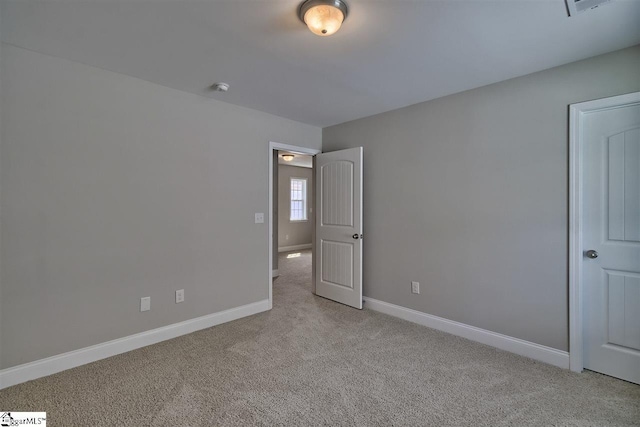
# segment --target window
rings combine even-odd
[[[290,183],[290,221],[307,221],[307,179],[303,178],[291,178]]]

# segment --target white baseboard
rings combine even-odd
[[[24,382],[42,377],[109,357],[197,331],[265,311],[270,310],[268,299],[166,326],[114,340],[13,367],[0,370],[0,389]]]
[[[403,307],[367,297],[364,297],[365,307],[377,311],[415,323],[465,338],[533,359],[566,369],[569,369],[569,353],[549,347],[464,324]]]
[[[272,269],[272,278],[278,277],[279,275],[279,271],[278,269],[274,269],[273,271]]]
[[[313,248],[311,243],[307,244],[304,244],[291,246],[287,246],[279,247],[278,250],[279,253],[297,250],[309,249]]]

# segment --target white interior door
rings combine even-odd
[[[316,294],[329,299],[360,309],[362,308],[362,169],[363,148],[359,147],[316,155],[316,231],[315,252],[316,260]]]
[[[583,255],[582,272],[584,295],[584,368],[596,371],[640,384],[640,103],[585,113],[583,125],[583,151]]]

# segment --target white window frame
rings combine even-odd
[[[289,221],[295,223],[308,221],[308,179],[300,177],[290,177],[289,194]],[[302,191],[302,199],[293,199],[292,190],[292,186],[294,181],[303,181],[304,183]],[[293,212],[292,205],[294,201],[302,201],[303,205],[302,209],[303,217],[302,219],[294,219],[292,214]]]

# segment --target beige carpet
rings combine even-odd
[[[310,254],[307,250],[298,258],[280,258],[281,277],[274,281],[274,306],[273,310],[0,391],[0,410],[25,411],[47,411],[49,426],[248,426],[255,425],[448,426],[640,426],[640,386],[590,372],[577,374],[367,310],[360,311],[313,296],[310,292]]]

